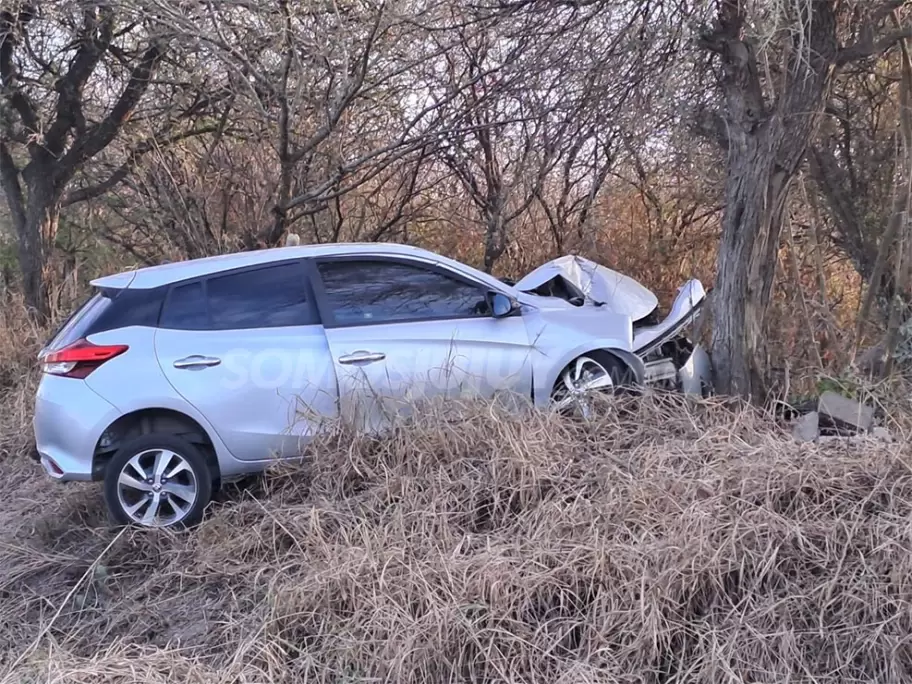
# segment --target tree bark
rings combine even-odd
[[[762,88],[755,47],[743,38],[746,8],[735,0],[722,0],[715,30],[702,38],[704,47],[720,56],[719,84],[724,104],[728,156],[722,229],[712,307],[713,329],[711,349],[716,389],[721,393],[762,401],[765,393],[759,357],[762,344],[763,321],[771,299],[784,212],[789,191],[809,141],[823,113],[838,53],[835,12],[831,1],[815,0],[811,20],[801,25],[808,48],[800,53],[795,44],[780,46],[788,54],[787,77],[771,85],[777,92],[776,101],[768,104]]]
[[[29,189],[26,204],[25,220],[18,235],[18,250],[23,286],[23,293],[27,306],[39,320],[46,321],[50,315],[50,305],[48,283],[52,280],[49,273],[51,256],[56,239],[60,209],[60,191],[54,187],[51,169],[42,169],[43,173],[38,173],[36,168],[26,180]]]
[[[722,234],[717,261],[716,285],[713,295],[713,326],[712,357],[716,374],[715,381],[717,388],[727,394],[750,396],[755,383],[751,363],[758,350],[762,313],[761,299],[762,283],[752,265],[759,237],[770,221],[764,206],[768,194],[770,161],[755,140],[750,146],[732,159],[725,195],[726,207],[723,215]]]
[[[486,211],[486,225],[484,247],[484,272],[491,273],[496,262],[503,254],[506,248],[506,229],[503,212],[503,200],[499,198],[492,198],[491,204]]]

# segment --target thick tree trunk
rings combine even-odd
[[[47,320],[50,312],[48,292],[49,272],[48,262],[56,236],[60,205],[59,185],[55,183],[53,165],[47,164],[31,168],[24,178],[28,192],[23,192],[19,173],[7,148],[0,143],[0,177],[17,238],[19,270],[21,275],[22,289],[26,304],[33,314],[41,321]]]
[[[50,274],[50,258],[56,238],[60,208],[60,197],[51,184],[46,182],[39,182],[32,185],[29,190],[25,219],[18,237],[18,251],[22,281],[23,293],[27,306],[39,320],[46,321],[50,314],[49,290]]]
[[[783,188],[778,173],[772,173],[772,160],[767,152],[765,135],[744,138],[739,150],[730,149],[730,164],[725,196],[726,206],[723,217],[722,236],[717,261],[716,285],[713,295],[713,339],[711,348],[717,387],[728,394],[750,397],[760,389],[754,362],[761,347],[762,322],[769,300],[775,264],[766,262],[767,255],[779,241],[778,226],[782,223],[775,214],[777,208],[783,205]]]
[[[799,28],[806,33],[806,51],[798,50],[801,40],[781,46],[789,55],[785,77],[775,84],[776,100],[768,103],[762,86],[755,46],[742,38],[746,9],[734,0],[722,0],[715,30],[702,38],[705,47],[721,56],[720,87],[724,100],[724,117],[728,158],[725,191],[725,205],[712,308],[713,318],[712,355],[716,389],[721,393],[762,400],[765,393],[758,354],[762,346],[763,320],[771,298],[784,213],[789,191],[809,141],[817,127],[825,105],[837,58],[836,17],[833,4],[825,0],[814,1],[812,17]]]

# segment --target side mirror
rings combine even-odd
[[[519,303],[510,297],[501,293],[489,292],[486,298],[491,315],[495,318],[500,318],[510,316],[519,310]]]

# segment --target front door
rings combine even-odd
[[[442,397],[475,396],[490,398],[498,394],[530,398],[532,383],[531,348],[522,316],[493,318],[487,308],[485,287],[436,265],[396,258],[357,258],[320,259],[316,264],[315,289],[338,382],[342,415],[369,429],[382,426],[394,415],[409,411],[418,400]]]
[[[234,456],[245,461],[298,455],[303,441],[310,438],[325,420],[337,416],[337,386],[330,353],[309,289],[303,263],[296,261],[249,268],[177,285],[169,293],[155,339],[156,354],[163,372],[175,390],[205,416]]]

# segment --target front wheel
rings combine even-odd
[[[593,351],[572,361],[559,375],[552,393],[552,404],[557,411],[571,415],[575,414],[587,419],[591,417],[593,412],[592,394],[597,393],[615,394],[622,388],[631,384],[633,375],[629,367],[616,357],[606,352]]]
[[[175,435],[169,434],[148,434],[129,441],[118,450],[106,467],[104,479],[105,500],[112,516],[119,524],[179,528],[193,526],[200,521],[212,494],[212,476],[204,457],[194,445]]]

